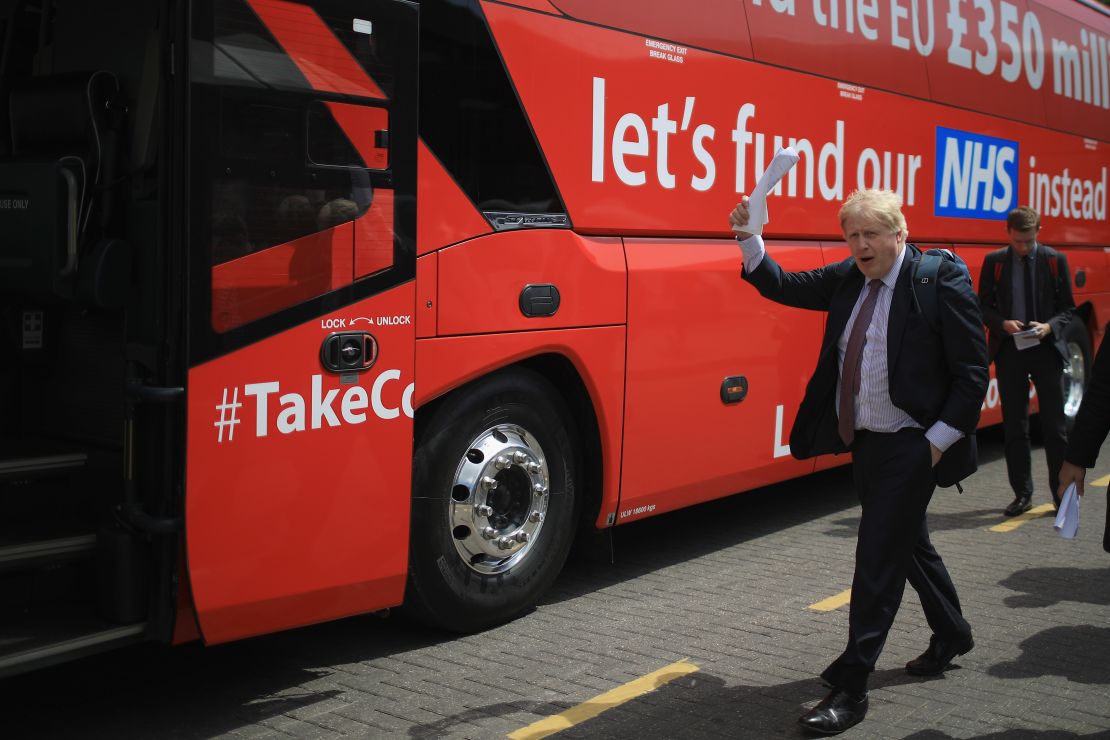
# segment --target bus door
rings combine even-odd
[[[185,501],[187,574],[202,635],[209,644],[395,605],[402,601],[407,556],[412,457],[418,5],[400,0],[196,0],[191,5],[186,143],[189,306],[187,474]]]

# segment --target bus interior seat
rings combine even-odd
[[[0,163],[0,199],[7,201],[0,210],[0,233],[4,234],[5,247],[0,255],[0,290],[49,304],[65,298],[110,308],[119,298],[112,293],[122,279],[129,283],[129,250],[122,240],[105,238],[105,228],[111,217],[111,191],[116,153],[116,124],[113,109],[120,89],[115,76],[103,70],[37,77],[24,80],[13,86],[9,100],[11,156]]]

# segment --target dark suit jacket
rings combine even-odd
[[[1088,386],[1071,432],[1065,457],[1067,461],[1084,468],[1093,468],[1097,459],[1100,448],[1110,431],[1110,348],[1110,341],[1104,339],[1099,349]],[[1110,505],[1108,503],[1104,533],[1103,548],[1110,553]]]
[[[1039,320],[1052,326],[1052,334],[1045,341],[1052,341],[1060,354],[1062,362],[1067,356],[1064,331],[1074,314],[1075,306],[1072,294],[1070,274],[1065,255],[1038,243],[1035,260],[1034,292]],[[1002,322],[1013,317],[1012,247],[1007,247],[988,254],[984,262],[979,283],[979,298],[984,320],[988,328],[990,356],[994,360],[1007,334],[1002,330]],[[1055,277],[1050,266],[1050,255],[1056,258],[1057,268]],[[1003,266],[996,282],[995,275],[999,262]]]
[[[891,301],[887,337],[889,389],[892,402],[927,430],[938,419],[968,434],[943,455],[935,470],[939,485],[951,485],[975,470],[977,463],[973,437],[988,384],[988,363],[980,310],[974,292],[960,269],[949,261],[942,262],[938,276],[939,333],[934,331],[916,306],[910,283],[911,263],[920,259],[920,250],[909,244]],[[837,344],[866,280],[851,258],[807,272],[785,273],[768,253],[754,271],[742,275],[765,297],[785,305],[829,312],[816,368],[808,384],[790,436],[791,453],[798,458],[847,451],[837,431],[836,387],[839,371]]]

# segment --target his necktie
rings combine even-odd
[[[1033,277],[1032,260],[1030,255],[1026,255],[1021,258],[1021,262],[1023,271],[1023,280],[1025,297],[1025,315],[1024,319],[1027,325],[1031,321],[1036,321],[1035,298],[1033,287]]]
[[[866,332],[871,322],[882,281],[874,278],[869,285],[869,291],[855,320],[847,344],[841,375],[841,384],[838,409],[839,413],[838,431],[845,444],[850,447],[854,439],[855,424],[854,405],[854,397],[858,394],[860,387],[860,373],[862,362],[862,350],[866,343]]]

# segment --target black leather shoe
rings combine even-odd
[[[868,698],[866,693],[858,699],[842,689],[834,688],[817,706],[800,717],[798,723],[808,730],[825,735],[838,734],[860,722],[865,717],[868,707]]]
[[[1028,511],[1032,508],[1031,497],[1025,496],[1017,496],[1004,511],[1004,515],[1012,517]]]
[[[966,654],[975,646],[971,635],[955,641],[944,641],[933,634],[928,648],[922,655],[906,664],[906,671],[911,675],[931,676],[941,674],[949,665],[955,657]]]

